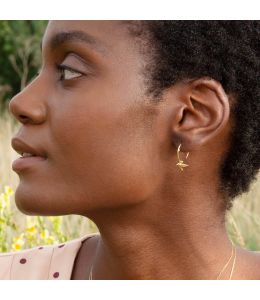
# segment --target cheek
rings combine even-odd
[[[78,111],[72,114],[78,118],[70,116],[70,123],[55,126],[54,135],[57,148],[57,156],[53,158],[53,162],[56,173],[56,181],[62,181],[67,192],[65,195],[71,195],[70,191],[74,191],[73,198],[73,202],[82,205],[82,198],[88,207],[94,205],[110,207],[116,205],[138,202],[147,197],[154,185],[155,176],[152,171],[153,159],[153,150],[152,139],[139,128],[134,122],[135,119],[127,112],[123,112],[109,111],[108,106],[107,109],[99,109],[93,113],[83,114]],[[66,119],[61,116],[61,120]]]

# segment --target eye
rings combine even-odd
[[[63,65],[58,65],[57,68],[59,72],[60,75],[59,80],[63,81],[64,80],[69,80],[83,76],[83,74],[82,73],[71,68],[67,66]]]

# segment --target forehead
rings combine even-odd
[[[107,21],[109,20],[101,21],[89,20],[91,21],[51,21],[49,22],[44,35],[42,45],[45,46],[54,46],[67,39],[74,40],[80,40],[84,42],[89,46],[100,52],[104,54],[112,53],[124,45],[128,44],[127,49],[131,43],[131,37],[128,33],[127,26],[124,25],[124,21],[117,20]]]

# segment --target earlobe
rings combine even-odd
[[[205,78],[200,78],[186,83],[186,87],[179,90],[179,95],[182,100],[183,107],[178,107],[178,111],[176,113],[179,121],[174,125],[172,129],[174,144],[177,145],[181,142],[185,151],[190,151],[195,147],[202,145],[213,138],[221,132],[228,122],[230,111],[230,106],[228,97],[220,83],[213,79]]]

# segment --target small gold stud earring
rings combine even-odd
[[[178,162],[176,165],[178,165],[180,168],[182,172],[183,170],[183,168],[188,166],[190,166],[186,164],[182,161],[184,160],[181,160],[179,155],[181,144],[180,144],[177,150],[177,156],[179,161]],[[189,154],[189,151],[186,156],[186,160]]]

